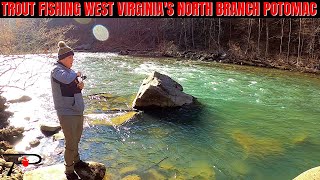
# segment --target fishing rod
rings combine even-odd
[[[87,76],[81,76],[80,78],[83,80],[87,79]]]

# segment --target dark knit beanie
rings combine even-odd
[[[58,50],[58,59],[61,60],[71,55],[74,55],[73,49],[66,45],[64,41],[60,41],[58,44],[59,49]]]

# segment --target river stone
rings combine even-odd
[[[44,135],[49,136],[54,134],[58,132],[61,128],[62,127],[58,124],[42,124],[40,127],[40,129]]]
[[[4,156],[4,159],[8,162],[17,162],[18,160],[18,156]],[[3,153],[6,154],[19,154],[19,152],[13,149],[8,149]]]
[[[29,143],[30,147],[37,147],[40,143],[41,142],[37,139],[35,140],[34,140]]]
[[[125,177],[120,180],[141,180],[140,176],[136,175],[129,175]]]
[[[7,162],[5,167],[0,167],[2,168],[0,175],[0,179],[3,180],[23,180],[23,173],[19,167],[15,164],[13,168],[10,176],[7,176],[8,173],[12,165],[12,162]]]
[[[304,172],[299,175],[292,180],[320,180],[320,166],[316,167],[315,167]]]
[[[7,162],[3,165],[7,168],[10,168],[13,164],[13,162]]]
[[[58,164],[56,165],[39,168],[34,170],[28,171],[24,174],[23,180],[46,179],[52,179],[53,176],[55,180],[66,180],[65,173],[64,175],[65,166],[62,164]],[[89,163],[89,167],[80,169],[77,173],[81,179],[88,180],[103,180],[104,177],[106,172],[106,168],[103,164],[95,162],[87,162]]]
[[[65,139],[63,132],[60,131],[60,132],[53,135],[53,141],[61,140]]]
[[[5,164],[6,162],[7,161],[1,158],[0,159],[0,166],[6,165]]]
[[[5,104],[6,102],[6,98],[5,98],[1,96],[0,97],[0,111],[2,111],[6,108]]]
[[[17,99],[11,100],[7,101],[11,103],[15,103],[26,102],[32,100],[32,98],[28,96],[25,95]]]
[[[160,107],[161,108],[174,107],[178,107],[189,104],[193,103],[194,97],[183,92],[183,87],[178,83],[172,79],[168,76],[155,71],[154,71],[145,79],[140,87],[136,97],[133,102],[133,108],[138,109],[147,109]]]

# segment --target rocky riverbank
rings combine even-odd
[[[12,162],[16,160],[6,156],[3,155],[6,154],[13,154],[17,153],[13,148],[13,147],[23,136],[24,129],[10,126],[8,121],[9,117],[13,115],[13,113],[6,111],[7,105],[6,106],[7,101],[5,97],[0,96],[0,178],[6,178],[9,170],[12,165]],[[14,168],[12,173],[10,177],[15,180],[22,180],[23,175],[21,170],[20,169],[17,165],[14,165]]]
[[[282,57],[276,57],[267,59],[263,58],[255,57],[248,57],[243,54],[239,54],[231,53],[220,51],[209,52],[205,51],[176,51],[168,50],[164,51],[142,50],[134,50],[126,49],[128,50],[123,50],[116,52],[122,55],[126,55],[146,57],[165,57],[176,58],[179,60],[188,60],[197,61],[214,62],[232,64],[252,66],[268,68],[272,68],[284,70],[295,71],[309,73],[320,74],[320,66],[316,64],[309,63],[309,59],[302,59],[298,61],[296,57],[288,57],[290,58]]]

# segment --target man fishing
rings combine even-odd
[[[78,179],[78,175],[74,172],[83,167],[87,167],[89,164],[81,160],[80,159],[79,151],[78,147],[82,133],[83,129],[83,123],[84,119],[83,115],[84,107],[84,103],[81,90],[84,88],[84,84],[81,78],[82,74],[71,69],[74,60],[73,58],[74,54],[73,49],[68,46],[62,40],[58,44],[59,47],[58,52],[58,60],[51,72],[51,82],[53,98],[54,104],[60,124],[65,137],[65,150],[64,154],[65,166],[65,173],[68,180],[72,179]]]

